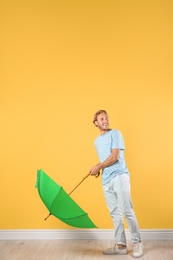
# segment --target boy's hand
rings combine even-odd
[[[100,164],[99,164],[95,165],[95,166],[91,168],[90,173],[91,176],[97,176],[97,178],[100,174]]]

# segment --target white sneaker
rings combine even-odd
[[[140,242],[136,243],[134,243],[133,257],[137,258],[142,256],[143,254],[142,243]]]
[[[127,248],[127,247],[122,248],[124,249],[119,249],[117,243],[113,248],[109,248],[103,251],[103,254],[108,255],[126,255],[128,253]]]

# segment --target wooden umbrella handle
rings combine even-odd
[[[90,172],[74,187],[74,189],[67,195],[69,195],[83,182],[89,175],[90,177]],[[96,178],[99,177],[100,173],[99,171],[95,176]]]
[[[89,172],[74,188],[68,195],[69,195],[82,183],[90,174]]]

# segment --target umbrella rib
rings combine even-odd
[[[73,217],[68,218],[70,217],[67,218],[65,217],[59,217],[63,219],[67,219],[67,220],[69,219],[73,219],[87,215],[88,217],[88,213],[84,212],[86,213],[79,215],[76,217],[77,216]]]
[[[50,207],[50,211],[49,215],[43,220],[46,220],[52,215],[51,210],[51,206]],[[57,195],[56,195],[51,205],[54,205],[53,204],[55,200]],[[61,185],[60,187],[60,191],[63,189]]]

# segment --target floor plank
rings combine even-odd
[[[171,241],[164,241],[164,243],[166,247],[168,254],[169,252],[169,258],[170,256],[172,260],[173,258],[173,242]]]

